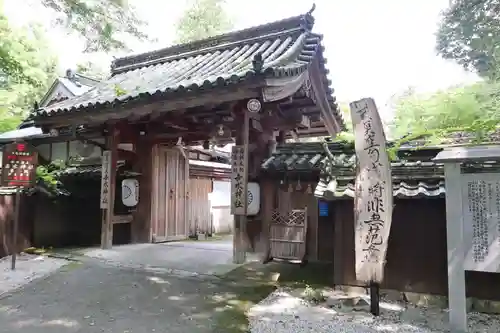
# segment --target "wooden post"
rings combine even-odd
[[[108,185],[108,189],[107,193],[100,193],[106,196],[107,206],[105,209],[101,204],[102,210],[101,249],[109,249],[112,247],[113,237],[113,221],[116,186],[116,174],[118,154],[117,148],[119,139],[119,133],[117,129],[113,127],[106,138],[106,147],[110,153],[110,164]]]
[[[380,314],[380,301],[379,284],[376,282],[371,281],[373,282],[370,282],[370,312],[375,316],[379,316]]]
[[[144,135],[139,135],[139,136],[136,142],[136,152],[137,156],[135,161],[134,170],[140,173],[139,182],[139,202],[133,216],[132,238],[134,242],[151,242],[151,214],[153,190],[152,182],[153,162],[153,144],[148,134],[144,133]]]
[[[18,187],[16,190],[15,209],[15,213],[13,221],[12,246],[11,266],[11,270],[15,270],[16,266],[17,253],[18,249],[18,231],[20,212],[20,203],[22,188]]]
[[[248,196],[248,161],[249,139],[249,125],[250,119],[248,110],[244,109],[244,116],[243,129],[237,140],[237,144],[242,144],[244,151],[243,161],[244,167],[244,172],[242,176],[243,180],[243,187],[241,199],[243,203],[243,214],[234,216],[234,224],[235,222],[233,241],[233,262],[237,264],[241,264],[245,262],[246,258],[246,233]]]

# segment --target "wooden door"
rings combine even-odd
[[[155,149],[153,171],[154,176],[153,180],[154,188],[153,187],[152,219],[153,233],[152,242],[159,242],[186,239],[188,232],[188,225],[187,212],[189,203],[188,194],[189,166],[189,161],[184,156],[178,148],[167,148],[159,146]]]
[[[195,235],[198,233],[202,233],[211,234],[212,232],[211,214],[209,196],[212,191],[212,180],[207,178],[191,178],[189,181],[190,204],[191,203],[189,212],[190,228],[189,235]]]

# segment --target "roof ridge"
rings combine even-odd
[[[307,13],[252,27],[234,31],[208,38],[196,41],[174,45],[157,50],[139,54],[122,57],[113,60],[111,67],[112,75],[128,69],[126,68],[137,66],[156,61],[164,61],[165,58],[172,60],[185,57],[188,53],[199,54],[207,50],[224,47],[240,42],[255,39],[260,39],[268,36],[290,32],[290,30],[299,29],[311,31],[314,24],[314,18],[311,11]]]

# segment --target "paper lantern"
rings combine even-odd
[[[122,182],[122,202],[125,206],[130,207],[134,207],[138,204],[139,200],[139,183],[137,179],[124,179]]]

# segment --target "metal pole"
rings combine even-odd
[[[18,233],[18,229],[20,210],[20,208],[21,188],[17,188],[16,191],[15,208],[15,212],[13,224],[12,242],[13,246],[12,249],[13,249],[11,258],[12,260],[11,265],[11,269],[15,271],[16,265],[17,253],[18,241],[17,243]]]

